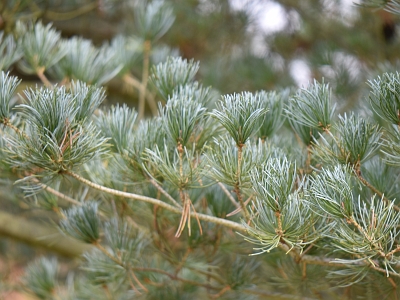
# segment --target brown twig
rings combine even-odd
[[[58,21],[62,21],[72,19],[89,12],[97,8],[97,1],[95,1],[81,6],[75,10],[67,12],[55,12],[46,10],[43,15],[47,18]],[[30,4],[32,5],[35,10],[40,10],[40,7],[35,4],[33,0]]]
[[[70,171],[65,171],[66,174],[91,187],[101,191],[121,197],[123,197],[141,201],[157,205],[172,212],[179,214],[182,214],[182,210],[157,199],[130,193],[120,191],[105,187],[92,182]],[[324,257],[309,255],[300,256],[297,252],[285,244],[280,242],[279,246],[282,250],[291,255],[298,261],[303,261],[308,264],[329,266],[334,267],[342,267],[343,263],[335,259]],[[201,220],[213,223],[244,233],[246,232],[245,227],[241,224],[235,222],[220,218],[199,213],[192,213],[195,215]],[[371,268],[382,273],[391,275],[392,276],[400,277],[400,274],[382,269],[360,260],[357,265],[367,265]]]
[[[132,277],[139,286],[146,292],[148,292],[148,290],[139,280],[135,274],[132,269],[133,268],[129,266],[129,272]]]
[[[175,270],[175,274],[177,275],[183,267],[189,256],[192,251],[193,250],[189,247],[188,247],[185,253],[180,262],[176,268]]]
[[[221,278],[209,271],[205,271],[198,269],[194,268],[189,265],[185,267],[187,268],[205,276],[213,279],[219,283],[222,284],[226,283],[225,282],[225,280]]]
[[[242,211],[242,207],[240,206],[235,209],[235,210],[231,212],[226,215],[227,217],[231,217],[231,216],[235,215],[241,211]],[[250,202],[253,197],[253,195],[251,195],[244,203],[245,207]],[[247,222],[249,224],[252,219],[253,218],[254,218],[254,214],[253,217],[249,219]]]
[[[44,73],[45,69],[44,67],[41,67],[36,70],[36,73],[39,78],[43,83],[46,87],[50,87],[54,86],[52,84],[47,78]]]
[[[157,199],[132,193],[124,192],[105,187],[90,181],[73,172],[69,171],[65,171],[64,174],[68,175],[89,186],[100,191],[117,196],[141,201],[153,204],[175,213],[182,214],[182,209],[175,207]],[[240,232],[246,232],[245,227],[239,223],[216,217],[199,213],[192,213],[196,216],[201,220],[208,222],[210,222],[224,226]]]
[[[152,178],[149,178],[150,183],[155,187],[156,187],[161,194],[162,194],[176,206],[176,207],[181,208],[183,207],[167,192]]]
[[[388,204],[392,203],[391,202],[388,198],[384,196],[384,194],[377,189],[365,179],[362,175],[359,167],[358,167],[356,168],[355,168],[353,173],[354,173],[357,178],[374,193],[376,194]],[[400,211],[400,207],[394,204],[393,205],[393,209],[397,211]]]
[[[208,289],[219,290],[219,288],[206,284],[195,281],[182,278],[176,275],[160,269],[153,268],[137,267],[133,267],[132,270],[139,272],[152,272],[161,274],[165,275],[174,280],[177,280],[186,283],[198,286],[203,287]]]
[[[142,83],[136,78],[131,74],[127,73],[129,74],[125,74],[123,77],[124,82],[130,85],[135,88],[139,91],[142,89]],[[153,95],[147,91],[146,90],[145,97],[146,99],[151,111],[153,115],[154,116],[158,115],[158,109],[157,104]]]
[[[390,256],[391,256],[395,253],[400,251],[400,246],[398,245],[397,247],[388,253],[387,252],[386,257],[390,258]]]
[[[138,116],[139,121],[143,118],[145,110],[145,99],[149,74],[149,65],[150,57],[151,45],[151,41],[147,40],[145,42],[144,40],[143,51],[143,63],[142,76],[142,80],[139,91],[139,101]]]
[[[243,145],[238,145],[238,154],[237,165],[236,180],[234,188],[234,192],[236,193],[238,200],[247,223],[250,219],[249,213],[243,200],[243,199],[240,188],[240,182],[242,161],[242,157]]]
[[[45,184],[41,183],[38,184],[45,190],[59,198],[64,200],[72,204],[80,206],[82,205],[81,202],[78,201],[56,190]]]
[[[92,244],[96,247],[104,254],[114,262],[124,268],[129,272],[129,274],[142,289],[146,292],[148,292],[148,290],[139,280],[136,276],[133,271],[133,268],[129,265],[127,265],[122,261],[118,258],[114,257],[109,251],[102,246],[99,242],[96,242]],[[131,280],[130,281],[131,286],[136,292],[140,293],[136,288]]]
[[[240,208],[240,206],[238,202],[236,201],[232,195],[224,185],[220,182],[217,183],[227,196],[230,201],[238,208]]]
[[[219,292],[217,294],[211,295],[209,296],[213,299],[216,299],[220,297],[228,291],[231,290],[231,287],[228,285],[226,286]]]
[[[260,296],[265,298],[266,299],[285,300],[290,300],[294,299],[294,296],[292,295],[283,294],[278,292],[266,291],[263,290],[263,291],[252,289],[242,289],[241,291],[245,292],[246,293]],[[302,297],[295,297],[295,299],[302,300],[317,300],[316,298]]]
[[[311,164],[312,150],[312,145],[307,145],[307,156],[305,170],[306,173],[309,173],[311,168]]]
[[[7,128],[8,127],[14,131],[18,134],[23,136],[24,138],[28,139],[28,137],[25,133],[25,132],[22,131],[18,128],[12,124],[8,118],[6,118],[2,120],[3,126],[4,124]]]

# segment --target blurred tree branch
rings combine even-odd
[[[0,236],[3,236],[12,238],[36,247],[41,247],[67,257],[78,257],[85,251],[90,250],[91,246],[66,236],[61,233],[52,226],[46,226],[27,220],[24,218],[0,210]]]

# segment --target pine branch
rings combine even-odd
[[[43,189],[56,196],[59,198],[64,200],[70,203],[75,205],[79,205],[80,207],[81,203],[80,202],[58,191],[45,184],[41,183],[38,184],[43,187]]]
[[[77,240],[63,235],[57,230],[52,228],[52,227],[40,225],[21,217],[0,211],[0,235],[6,236],[34,246],[38,246],[68,257],[78,257],[84,252],[90,250],[92,247]]]
[[[207,289],[219,290],[219,288],[206,284],[195,281],[182,278],[176,275],[160,269],[155,268],[137,267],[136,267],[131,268],[135,271],[144,272],[152,272],[161,274],[165,275],[174,280],[181,281],[181,282],[197,286],[203,287]]]
[[[22,131],[17,127],[12,124],[8,118],[7,118],[3,120],[3,125],[7,126],[8,127],[14,131],[18,134],[24,136],[24,138],[28,139],[28,137],[25,132]]]
[[[132,267],[130,265],[129,267],[129,273],[138,285],[139,285],[147,294],[148,290],[139,280],[133,271]]]
[[[150,57],[151,45],[151,41],[147,39],[144,43],[143,56],[142,80],[139,91],[139,100],[138,119],[140,120],[143,118],[145,110],[145,100],[149,75],[149,65]]]
[[[228,286],[225,286],[221,291],[216,294],[208,295],[211,297],[209,298],[216,299],[217,299],[223,295],[230,290],[231,290],[231,288],[228,284]]]
[[[95,2],[92,2],[82,6],[75,10],[67,12],[59,13],[61,12],[56,12],[48,11],[48,9],[45,13],[45,16],[51,19],[59,21],[72,19],[84,14],[85,14],[96,9],[99,5],[98,1],[93,1]]]
[[[338,267],[342,267],[346,265],[341,260],[328,258],[320,256],[312,255],[304,255],[302,256],[285,244],[280,244],[280,248],[290,255],[294,258],[296,262],[301,263],[299,262],[304,262],[308,264],[325,266]],[[386,275],[389,275],[400,278],[400,274],[380,268],[373,264],[369,263],[364,260],[360,261],[352,262],[352,265],[363,266],[367,266],[370,268]],[[400,263],[395,266],[400,268]]]
[[[227,196],[230,201],[238,208],[240,208],[240,206],[236,201],[232,195],[226,187],[225,187],[223,183],[219,182],[218,183],[218,184],[223,191]]]
[[[178,214],[182,214],[182,210],[157,199],[149,197],[131,193],[124,192],[105,187],[92,182],[71,171],[65,171],[64,173],[93,188],[98,190],[104,192],[117,196],[141,201],[153,204],[161,207],[170,211]],[[192,214],[201,220],[221,225],[232,229],[240,232],[244,232],[245,228],[240,224],[235,222],[220,218],[199,213],[194,213]]]
[[[183,207],[166,191],[152,178],[150,176],[149,180],[152,185],[158,189],[161,194],[162,194],[176,206],[176,207],[181,208]]]
[[[355,217],[350,217],[352,218],[348,218],[347,221],[348,223],[354,225],[361,234],[367,239],[369,243],[375,247],[377,252],[381,257],[385,258],[386,256],[386,255],[374,241],[368,234],[354,218]]]
[[[65,171],[66,174],[91,187],[107,193],[121,197],[129,198],[157,205],[177,214],[182,214],[182,210],[156,199],[131,193],[123,192],[101,186],[94,183],[84,178],[79,175],[69,171]],[[332,259],[310,255],[301,256],[293,249],[288,246],[284,243],[280,242],[279,247],[283,249],[287,253],[291,254],[295,260],[304,262],[308,264],[329,266],[336,267],[343,267],[343,262]],[[238,223],[223,219],[198,213],[192,213],[201,220],[221,225],[225,227],[230,228],[239,232],[246,232],[246,228],[242,225]],[[365,265],[379,272],[400,278],[400,274],[385,270],[365,262],[365,261],[361,261],[354,264],[361,265]]]
[[[242,197],[242,196],[240,188],[241,181],[240,183],[241,173],[242,156],[243,150],[243,144],[239,144],[237,145],[238,149],[237,166],[236,180],[234,190],[236,194],[242,211],[247,222],[249,222],[250,218],[250,216]]]
[[[72,19],[87,13],[96,9],[99,5],[98,1],[94,1],[87,4],[81,6],[74,10],[66,12],[58,12],[46,10],[45,9],[44,13],[40,7],[36,5],[34,1],[30,1],[30,5],[32,5],[33,10],[37,12],[38,14],[42,14],[43,13],[45,17],[55,21],[64,21]]]
[[[355,168],[353,173],[354,173],[357,178],[374,193],[376,194],[384,201],[388,204],[391,204],[389,203],[393,202],[386,197],[385,198],[384,194],[377,189],[362,176],[361,171],[359,167]],[[397,211],[400,211],[400,207],[394,204],[393,205],[393,209]]]
[[[317,300],[321,298],[318,298],[302,297],[276,292],[268,291],[253,289],[243,289],[242,291],[246,293],[263,297],[265,297],[265,299],[286,300],[298,299],[299,300]]]
[[[115,263],[126,269],[129,274],[128,278],[130,275],[140,287],[146,292],[148,292],[148,289],[140,282],[136,276],[133,271],[133,269],[130,265],[126,265],[123,261],[118,258],[114,256],[105,248],[97,241],[98,242],[93,243],[95,247],[96,247],[105,255]],[[131,280],[130,281],[130,282],[132,289],[136,291],[139,294],[141,294],[139,290],[137,290],[137,289]]]
[[[44,73],[45,69],[46,68],[42,67],[36,70],[36,73],[39,78],[45,86],[51,88],[53,86],[49,80],[47,78]]]
[[[141,82],[131,74],[129,73],[128,73],[123,76],[123,81],[128,84],[140,91],[142,88],[142,82]],[[146,99],[151,111],[154,117],[158,115],[158,109],[157,104],[153,95],[147,90],[145,94]]]

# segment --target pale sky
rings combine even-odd
[[[242,10],[246,11],[254,22],[250,25],[248,30],[252,31],[252,35],[254,36],[253,44],[254,54],[262,56],[268,52],[268,46],[264,40],[264,36],[284,29],[288,24],[287,17],[287,13],[283,7],[278,2],[271,0],[230,0],[232,7],[237,10]],[[337,15],[351,22],[351,19],[355,16],[357,9],[354,4],[360,1],[348,0],[342,0],[338,3],[331,0],[325,0],[326,4],[326,9],[330,10]],[[300,59],[295,59],[290,64],[290,73],[298,86],[307,86],[311,79],[311,72],[306,62]],[[296,15],[292,13],[290,17],[295,19]],[[292,25],[297,23],[292,18]]]

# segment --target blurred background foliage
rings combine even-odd
[[[171,0],[175,20],[170,30],[155,43],[150,52],[150,65],[164,61],[168,55],[177,55],[200,62],[200,69],[196,77],[206,86],[211,85],[216,92],[223,94],[245,91],[272,90],[305,85],[314,78],[321,82],[322,78],[332,86],[339,112],[348,111],[361,105],[367,89],[366,81],[385,71],[394,71],[399,64],[399,55],[400,38],[398,17],[383,10],[358,7],[348,0]],[[122,35],[132,39],[129,44],[134,48],[135,40],[140,39],[140,27],[134,10],[140,0],[2,0],[0,4],[0,30],[7,34],[18,34],[18,21],[27,22],[41,20],[44,25],[52,23],[54,28],[60,32],[62,38],[80,36],[91,41],[97,47],[110,43],[118,48],[117,36]],[[0,199],[1,210],[8,215],[0,216],[1,221],[9,230],[14,222],[34,230],[26,235],[45,234],[51,239],[59,233],[45,231],[48,223],[56,218],[51,212],[40,210],[31,210],[21,190],[12,185],[16,178],[4,173],[0,175],[1,184]],[[37,255],[52,251],[65,256],[74,256],[74,253],[65,253],[42,243],[27,246],[23,243],[30,243],[29,238],[16,240],[14,234],[0,227],[0,235],[6,238],[0,240],[1,269],[0,282],[5,282],[16,274],[15,262],[22,265]],[[107,105],[118,102],[136,106],[139,100],[139,91],[128,84],[129,80],[120,74],[104,84],[107,91]],[[18,92],[27,87],[42,83],[36,74],[27,74],[18,63],[9,68],[11,74],[23,79]],[[133,78],[141,78],[143,63],[143,54],[139,51],[136,57],[130,57],[129,68]],[[50,68],[46,74],[50,80],[58,81],[60,74]],[[6,299],[17,299],[15,295],[5,294]],[[146,113],[150,115],[151,107],[146,107]],[[276,279],[278,286],[281,279],[278,275]],[[88,192],[76,191],[77,195]],[[0,56],[6,52],[0,49]]]
[[[222,94],[243,91],[252,91],[306,84],[310,79],[314,78],[320,81],[323,76],[334,88],[334,93],[347,108],[356,105],[356,101],[365,87],[364,82],[377,70],[385,70],[389,64],[396,64],[398,57],[399,34],[397,28],[397,16],[384,11],[357,7],[349,0],[307,0],[303,1],[283,0],[279,1],[265,0],[219,0],[215,1],[201,0],[171,0],[176,19],[170,30],[157,43],[157,48],[152,52],[154,64],[166,53],[179,53],[182,57],[201,61],[199,76],[206,87],[210,85]],[[92,41],[97,46],[110,41],[118,35],[137,36],[139,31],[134,20],[135,16],[133,0],[107,0],[91,1],[87,0],[57,1],[4,0],[0,6],[0,30],[12,33],[18,20],[36,20],[41,19],[43,23],[51,23],[64,37],[81,36]],[[135,98],[115,80],[109,84],[108,99],[125,96],[128,101]],[[141,71],[141,59],[137,59],[131,70],[138,75]],[[12,73],[18,73],[18,68],[14,68]]]

